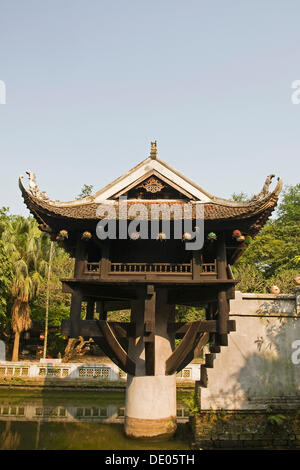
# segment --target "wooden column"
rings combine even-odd
[[[74,278],[78,278],[82,277],[85,267],[87,259],[87,251],[86,242],[85,242],[78,238],[76,246],[75,261]]]
[[[218,329],[219,341],[221,346],[227,346],[228,344],[228,328],[227,324],[229,317],[229,308],[228,301],[226,296],[226,292],[225,290],[221,290],[218,294],[218,316],[217,320],[218,324]]]
[[[145,375],[155,375],[155,322],[156,300],[156,293],[153,285],[147,285],[146,289],[147,289],[145,298],[144,309],[144,331],[145,353]]]
[[[225,288],[222,288],[218,294],[218,329],[219,341],[221,346],[228,346],[228,336],[227,338],[228,331],[227,326],[227,322],[229,318],[229,306],[226,294]],[[226,259],[226,255],[225,234],[221,233],[218,237],[217,248],[217,279],[227,279]]]
[[[109,274],[110,270],[109,250],[109,244],[108,240],[104,241],[103,241],[101,245],[101,252],[100,271],[100,278],[104,278]]]
[[[95,301],[94,299],[88,299],[87,302],[86,315],[86,319],[88,320],[92,320],[94,319]]]
[[[96,301],[96,311],[99,315],[99,319],[102,320],[107,320],[107,311],[104,310],[104,302],[102,301]]]
[[[136,370],[135,372],[136,376],[145,376],[145,354],[144,331],[144,304],[145,294],[143,288],[137,288],[137,299],[131,301],[131,323],[136,325],[135,335],[129,338],[128,355],[132,357],[136,365]]]
[[[218,235],[217,244],[217,259],[216,257],[217,265],[217,278],[220,279],[227,279],[227,275],[226,264],[227,266],[226,257],[226,256],[225,233],[222,233]]]
[[[201,271],[201,258],[200,251],[196,250],[193,251],[192,264],[192,275],[194,280],[200,279]]]
[[[80,291],[76,291],[72,294],[71,303],[70,314],[71,326],[70,337],[75,338],[79,337],[79,323],[81,319],[81,309],[82,295]]]

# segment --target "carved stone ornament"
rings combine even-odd
[[[138,186],[138,188],[144,188],[148,192],[154,193],[159,192],[166,186],[154,177],[151,177],[145,181]]]
[[[269,188],[271,184],[272,180],[275,176],[276,175],[272,174],[268,176],[267,177],[263,187],[259,194],[253,196],[251,200],[251,201],[255,201],[261,199],[262,199],[267,196],[269,192]],[[279,178],[278,179],[279,181]]]
[[[41,192],[37,185],[36,180],[36,175],[32,172],[29,170],[27,170],[26,173],[29,177],[29,190],[32,194],[34,196],[44,201],[49,201],[50,199],[46,194],[45,192]]]

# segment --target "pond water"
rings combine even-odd
[[[44,392],[19,392],[11,390],[0,392],[0,449],[37,450],[173,450],[190,449],[186,406],[182,400],[183,396],[177,398],[177,418],[178,428],[175,436],[169,440],[154,439],[137,440],[126,437],[123,430],[125,393],[117,392]]]

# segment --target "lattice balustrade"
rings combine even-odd
[[[22,376],[25,377],[29,375],[29,368],[27,367],[20,367],[9,366],[5,367],[0,367],[0,377],[8,376],[9,377],[18,377]]]
[[[50,367],[40,367],[39,370],[38,375],[42,377],[46,377],[44,376],[51,377],[67,377],[69,374],[69,370],[68,368],[54,367],[56,368]]]
[[[186,368],[182,370],[175,375],[179,378],[191,378],[192,376],[192,369],[188,368]]]
[[[25,409],[22,407],[11,405],[13,406],[5,405],[0,406],[0,416],[8,416],[6,415],[15,416],[24,416]]]
[[[110,375],[110,368],[100,367],[83,367],[79,369],[79,376],[82,377],[86,377],[90,378],[92,377],[96,377],[104,379],[108,379]]]

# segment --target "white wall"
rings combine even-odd
[[[228,347],[221,347],[221,353],[216,355],[213,369],[207,369],[208,379],[208,387],[200,389],[202,409],[254,409],[265,408],[269,406],[292,407],[300,403],[300,324],[299,299],[299,287],[294,295],[246,294],[236,291],[236,299],[230,302],[230,319],[236,320],[236,331],[230,333]]]

